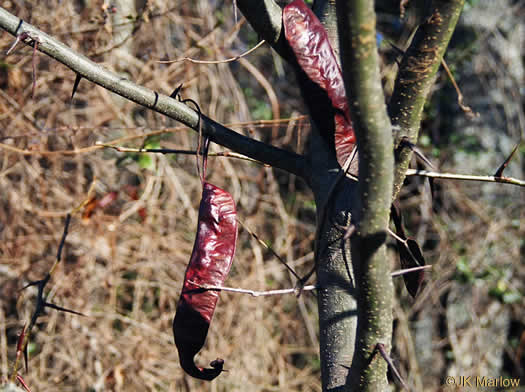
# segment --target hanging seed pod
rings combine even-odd
[[[200,108],[196,102],[190,99],[181,100],[179,94],[180,85],[171,96],[180,98],[181,102],[192,102],[199,113],[199,135],[196,158],[197,168],[203,189],[199,210],[197,233],[190,261],[187,267],[181,293],[173,323],[174,340],[179,353],[179,361],[184,371],[193,377],[205,380],[214,380],[223,370],[224,361],[218,358],[210,363],[211,368],[203,368],[196,365],[194,361],[194,357],[204,345],[213,314],[219,297],[219,291],[206,289],[206,286],[221,287],[230,270],[235,252],[237,236],[237,216],[234,200],[229,193],[205,181],[207,165],[207,157],[209,145],[209,139],[202,133]]]
[[[220,358],[210,363],[211,368],[200,368],[194,362],[194,357],[204,345],[212,317],[218,300],[219,292],[203,289],[204,285],[221,286],[228,275],[234,257],[237,235],[237,226],[236,211],[233,199],[229,193],[209,183],[204,183],[202,196],[199,211],[197,235],[189,264],[186,271],[182,290],[173,324],[175,343],[178,349],[181,367],[191,376],[205,380],[211,380],[218,376],[222,371],[224,361]]]
[[[330,44],[327,33],[322,24],[306,4],[301,0],[296,0],[283,8],[283,24],[285,31],[285,36],[296,57],[298,63],[309,78],[325,90],[335,110],[335,138],[336,154],[338,162],[342,166],[353,151],[356,141],[351,119],[342,73],[333,50]]]

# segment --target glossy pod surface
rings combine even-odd
[[[200,202],[197,233],[190,261],[186,271],[183,287],[173,324],[175,343],[179,352],[181,367],[190,375],[199,379],[212,380],[222,372],[223,361],[219,358],[211,363],[212,368],[202,368],[195,365],[194,357],[204,345],[209,327],[219,295],[218,291],[202,289],[202,285],[221,286],[229,273],[234,256],[237,237],[237,222],[235,205],[233,199],[229,193],[209,183],[204,183],[201,204]]]
[[[283,24],[287,41],[292,49],[299,64],[308,77],[326,91],[336,112],[335,117],[335,136],[336,154],[339,163],[342,167],[353,149],[356,141],[350,116],[348,101],[346,95],[342,73],[324,27],[316,16],[302,0],[295,0],[283,8]]]

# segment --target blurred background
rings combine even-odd
[[[189,378],[181,370],[172,335],[172,321],[195,235],[201,188],[193,155],[138,154],[99,147],[97,142],[126,147],[196,149],[197,133],[83,80],[71,102],[75,73],[42,54],[37,54],[35,95],[32,99],[32,47],[21,45],[11,56],[0,55],[0,379],[9,375],[16,352],[17,337],[34,308],[37,288],[20,289],[29,282],[44,277],[55,260],[67,213],[87,199],[91,187],[96,198],[73,217],[61,263],[48,286],[51,302],[86,314],[85,318],[50,310],[40,319],[29,344],[29,371],[22,373],[28,385],[35,391],[321,391],[318,351],[317,303],[313,294],[259,297],[222,292],[204,349],[195,361],[203,367],[218,356],[224,358],[227,371],[210,384]],[[426,273],[425,285],[414,301],[406,292],[402,280],[396,279],[394,342],[392,356],[404,379],[417,391],[439,391],[446,376],[524,377],[525,339],[524,190],[514,185],[434,180],[433,194],[426,178],[409,177],[399,199],[408,233],[418,241],[432,270]],[[300,153],[308,146],[309,123],[291,69],[266,45],[237,61],[215,64],[196,63],[186,59],[217,60],[234,57],[254,47],[260,40],[230,1],[197,0],[187,1],[10,1],[2,1],[1,6],[123,77],[167,95],[182,83],[181,97],[196,100],[204,114],[248,136]],[[445,72],[441,69],[426,109],[418,146],[441,172],[492,175],[524,135],[524,1],[472,0],[468,1],[445,58],[473,114],[467,113],[458,106],[456,92]],[[230,191],[236,202],[240,220],[302,275],[312,267],[316,212],[312,194],[300,178],[244,160],[211,156],[208,163],[208,181]],[[226,286],[259,290],[291,288],[296,282],[279,261],[241,226],[236,256]],[[404,50],[415,26],[425,13],[424,2],[409,1],[401,20],[399,2],[377,1],[378,19],[383,35],[381,46],[385,90],[388,98],[393,85],[398,55],[391,43]],[[522,145],[505,171],[506,175],[524,179],[525,162]],[[0,35],[0,51],[5,54],[14,38],[4,31]],[[393,240],[389,251],[393,270],[400,267]],[[210,152],[225,151],[214,144]]]

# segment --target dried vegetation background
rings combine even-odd
[[[53,303],[85,313],[87,318],[51,311],[41,319],[31,342],[29,369],[24,378],[34,391],[320,391],[316,302],[313,294],[262,298],[222,293],[205,348],[197,360],[202,366],[218,356],[225,358],[228,371],[210,384],[184,377],[170,331],[184,273],[192,249],[201,189],[192,155],[140,155],[99,148],[97,140],[121,146],[195,149],[196,133],[82,80],[73,102],[69,104],[75,74],[42,54],[38,56],[35,98],[31,98],[31,48],[24,46],[0,61],[0,377],[10,374],[18,334],[34,308],[35,290],[19,291],[28,281],[43,278],[55,259],[67,212],[85,200],[93,183],[98,199],[117,191],[117,200],[88,214],[74,216],[61,263],[49,287]],[[412,302],[399,281],[393,354],[405,379],[418,390],[438,390],[445,375],[523,376],[525,344],[523,240],[523,190],[507,185],[436,181],[435,196],[432,200],[426,180],[410,178],[401,197],[407,228],[423,247],[429,264],[435,265],[420,296]],[[246,51],[259,41],[240,16],[236,24],[231,3],[205,0],[137,3],[135,10],[125,1],[109,3],[100,1],[50,2],[2,2],[5,8],[114,71],[149,88],[168,94],[183,82],[182,97],[196,100],[205,114],[247,135],[301,152],[308,136],[307,119],[289,69],[265,46],[237,62],[199,65],[185,60],[163,65],[156,60],[191,58],[226,59]],[[523,81],[523,2],[507,1],[510,11],[498,19],[488,0],[468,9],[461,28],[470,39],[457,38],[449,59],[468,102],[481,117],[468,120],[455,103],[455,94],[444,75],[438,79],[422,134],[422,147],[441,170],[490,175],[520,138],[525,122],[521,101]],[[311,194],[303,183],[291,176],[250,162],[210,156],[208,180],[229,190],[236,201],[240,219],[300,273],[312,266],[315,212]],[[284,267],[243,228],[228,286],[261,290],[293,287],[294,281]],[[505,172],[523,178],[523,149]],[[0,35],[0,50],[4,53],[14,39],[4,32]],[[485,12],[488,21],[482,22],[475,12]],[[397,268],[397,256],[392,252],[393,268]]]

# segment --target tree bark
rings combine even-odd
[[[348,375],[353,361],[357,326],[357,303],[350,241],[344,238],[346,232],[345,227],[355,224],[359,209],[358,184],[346,177],[338,179],[341,169],[336,160],[334,138],[334,113],[328,95],[317,86],[311,82],[297,66],[296,71],[302,94],[310,114],[312,126],[312,134],[307,158],[311,167],[311,178],[310,183],[316,200],[317,212],[316,264],[317,268],[318,302],[321,374],[323,391],[345,391],[350,382]],[[336,17],[335,0],[316,0],[313,9],[327,31],[335,52],[339,53]]]
[[[405,174],[412,154],[410,149],[399,144],[405,136],[412,144],[417,142],[424,105],[435,81],[436,75],[466,0],[434,0],[431,5],[428,16],[419,27],[409,47],[403,57],[396,80],[394,90],[389,105],[389,111],[392,123],[400,128],[395,137],[396,157],[394,188],[394,200],[398,194],[405,178]]]
[[[347,89],[359,105],[356,124],[360,129],[359,147],[364,153],[360,160],[362,166],[361,185],[345,177],[338,181],[339,166],[335,158],[334,139],[333,110],[326,94],[316,85],[310,82],[294,61],[290,64],[295,67],[302,94],[311,116],[312,134],[307,158],[311,169],[310,183],[316,199],[318,222],[316,246],[321,371],[323,391],[342,391],[358,389],[365,385],[386,386],[386,363],[380,358],[375,360],[370,368],[364,366],[364,360],[373,356],[375,345],[380,342],[390,349],[392,322],[391,308],[392,288],[389,266],[386,260],[384,246],[392,191],[393,153],[390,121],[387,116],[380,80],[375,35],[375,16],[373,12],[373,1],[366,4],[372,7],[372,28],[364,32],[366,37],[372,37],[372,45],[366,48],[370,61],[357,60],[356,69],[343,62],[345,75],[357,69],[360,73],[359,80],[355,84],[347,84]],[[339,54],[338,30],[347,29],[347,25],[338,25],[335,0],[316,0],[313,10],[325,26],[335,50]],[[359,229],[355,239],[351,241],[344,238],[345,228],[352,224]],[[362,383],[356,375],[359,371],[368,372]],[[370,94],[352,94],[355,88],[358,92],[362,89]],[[360,334],[360,340],[356,347],[356,332]],[[360,72],[371,67],[372,73]],[[329,191],[338,180],[333,192]],[[362,217],[370,221],[364,223]],[[364,33],[356,30],[355,34]]]
[[[293,54],[286,42],[284,35],[284,31],[282,27],[282,8],[273,0],[237,0],[237,5],[245,17],[253,28],[259,35],[263,39],[283,58],[292,63],[295,61]]]
[[[381,343],[389,352],[391,347],[392,329],[392,307],[393,287],[390,272],[390,264],[386,256],[386,241],[392,193],[394,159],[391,126],[387,113],[381,81],[378,52],[376,42],[376,18],[373,0],[359,0],[353,1],[337,0],[337,10],[343,69],[346,89],[350,97],[350,106],[359,149],[359,202],[360,208],[355,224],[356,232],[352,239],[352,256],[356,286],[358,317],[355,352],[346,389],[350,391],[383,391],[388,389],[387,364],[377,352],[377,344]]]
[[[319,324],[321,372],[323,391],[340,391],[347,384],[349,371],[354,354],[355,336],[357,325],[357,304],[355,294],[355,283],[349,241],[344,238],[345,230],[353,221],[353,216],[357,214],[359,204],[357,183],[346,177],[338,180],[339,166],[336,160],[332,145],[326,144],[320,132],[312,132],[310,156],[312,170],[311,184],[316,200],[318,223],[316,246],[317,283]],[[330,195],[330,190],[336,181],[337,185]]]

